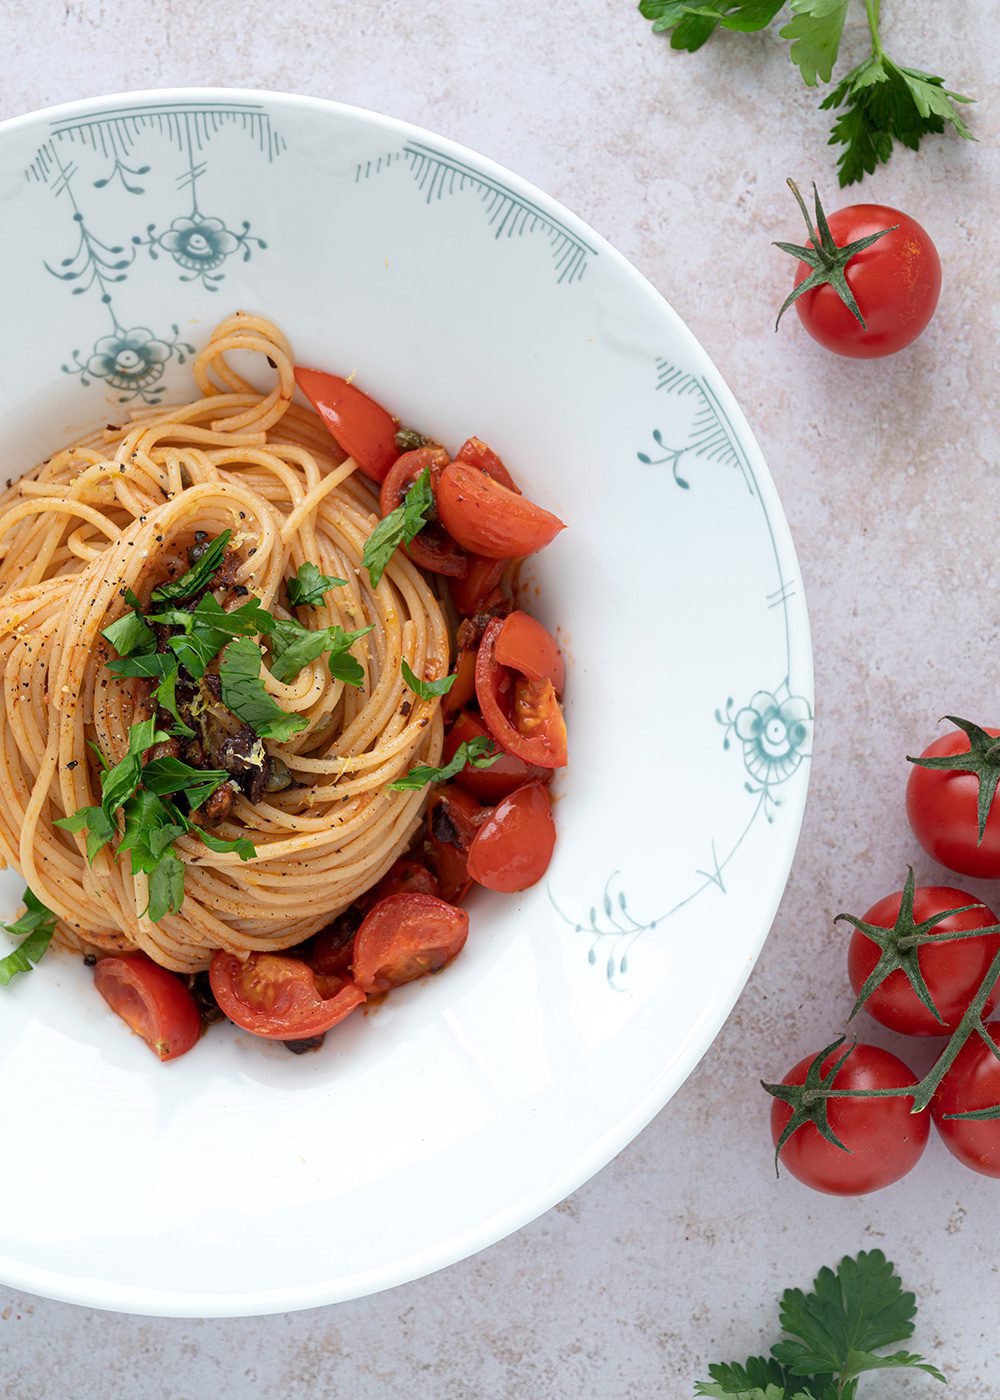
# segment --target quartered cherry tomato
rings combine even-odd
[[[400,455],[382,482],[380,497],[380,508],[383,518],[402,503],[407,491],[426,470],[430,471],[431,485],[435,487],[441,472],[451,459],[443,448],[426,446]],[[408,555],[420,568],[456,578],[463,578],[467,568],[465,552],[457,545],[437,521],[431,520],[406,547]]]
[[[287,1040],[305,1039],[326,1032],[365,1001],[365,992],[352,982],[314,972],[305,962],[289,957],[267,953],[251,954],[245,961],[220,949],[214,953],[210,965],[210,982],[218,1005],[227,1017],[242,1028],[264,1038]]]
[[[311,369],[296,366],[295,377],[298,385],[310,401],[339,445],[358,465],[361,471],[373,481],[381,483],[400,454],[394,438],[399,422],[378,403],[342,377]]]
[[[95,986],[108,1005],[147,1045],[163,1061],[172,1060],[189,1051],[201,1035],[201,1017],[191,992],[179,977],[154,962],[142,952],[99,959],[94,972]]]
[[[368,993],[383,992],[439,970],[454,958],[464,945],[468,935],[469,921],[467,913],[438,898],[421,893],[399,893],[382,900],[366,916],[357,934],[353,971],[358,986]]]
[[[494,655],[497,662],[519,672],[532,681],[550,680],[557,694],[561,694],[564,687],[565,677],[564,663],[557,643],[545,627],[529,614],[516,610],[504,619],[494,644]]]
[[[451,595],[457,609],[462,616],[470,617],[482,609],[485,600],[494,592],[511,560],[505,558],[491,559],[470,552],[466,557],[466,571],[464,577],[452,579],[449,584]]]
[[[554,639],[549,638],[552,650],[546,653],[551,674],[537,679],[543,653],[535,640],[534,627],[530,631],[517,621],[508,633],[511,643],[505,654],[517,655],[537,676],[527,675],[501,663],[497,658],[496,647],[502,632],[520,614],[512,613],[507,619],[493,619],[484,633],[477,656],[476,691],[483,718],[490,732],[503,749],[528,763],[547,768],[563,767],[567,762],[567,743],[566,728],[553,677],[561,681],[562,662]],[[526,644],[529,634],[532,639],[531,647]]]
[[[468,764],[452,779],[453,783],[469,792],[482,802],[491,804],[499,801],[527,783],[534,781],[548,782],[552,777],[551,770],[527,763],[514,755],[501,750],[498,758],[487,767],[478,767]],[[459,715],[446,737],[442,759],[443,764],[449,763],[459,745],[480,737],[493,738],[479,716],[467,711]]]
[[[476,437],[470,437],[462,446],[456,454],[455,459],[477,468],[499,484],[516,493],[522,494],[502,461],[485,442]]]
[[[547,870],[555,846],[556,834],[547,789],[539,783],[530,783],[504,798],[479,826],[468,853],[468,872],[476,882],[492,890],[509,893],[523,890],[537,883]]]
[[[476,651],[468,649],[461,649],[456,662],[455,680],[442,701],[442,713],[446,724],[467,705],[475,697],[475,675]]]
[[[550,542],[565,526],[557,517],[495,481],[482,471],[460,462],[452,462],[442,473],[436,489],[437,510],[442,523],[450,535],[466,550],[495,559],[520,558],[538,551]]]
[[[399,858],[373,889],[363,898],[371,906],[392,895],[406,893],[417,893],[439,897],[439,889],[437,879],[424,863],[410,855]]]
[[[477,829],[489,812],[471,794],[452,785],[439,788],[432,796],[428,806],[425,851],[428,862],[437,877],[442,899],[455,905],[463,899],[471,884],[467,866],[468,851]]]

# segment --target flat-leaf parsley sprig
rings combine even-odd
[[[887,1354],[885,1349],[912,1336],[917,1309],[913,1293],[903,1291],[901,1279],[880,1249],[843,1258],[836,1269],[821,1268],[809,1293],[797,1288],[786,1289],[780,1301],[780,1323],[785,1336],[771,1347],[769,1358],[751,1356],[745,1363],[717,1363],[708,1367],[711,1380],[696,1382],[695,1392],[698,1397],[731,1397],[735,1400],[856,1400],[860,1376],[868,1372],[895,1369],[918,1369],[943,1382],[943,1373],[919,1355],[900,1350]]]
[[[956,104],[968,104],[975,100],[945,87],[942,77],[892,60],[884,48],[880,30],[880,0],[864,0],[871,42],[870,55],[843,77],[819,106],[838,113],[830,134],[830,144],[845,147],[838,159],[840,185],[845,186],[860,180],[890,158],[895,142],[916,151],[923,136],[943,133],[948,125],[963,139],[974,139]],[[653,32],[670,33],[672,48],[694,52],[721,29],[747,33],[766,29],[784,12],[786,21],[777,33],[789,43],[789,56],[807,86],[830,83],[839,55],[844,25],[852,0],[789,0],[787,7],[783,0],[710,0],[706,3],[687,3],[683,0],[640,0],[639,11],[653,22]]]

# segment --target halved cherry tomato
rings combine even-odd
[[[337,977],[347,981],[353,957],[353,945],[360,917],[349,910],[315,936],[310,954],[306,960],[312,968],[315,974],[326,977]]]
[[[394,438],[399,422],[378,403],[342,377],[311,369],[296,366],[295,375],[297,384],[309,399],[334,438],[348,455],[354,459],[363,473],[376,482],[382,481],[400,454]]]
[[[497,618],[489,624],[483,636],[477,657],[476,690],[483,718],[490,732],[501,747],[525,762],[546,768],[563,767],[567,762],[567,738],[563,715],[551,680],[535,680],[522,676],[497,661],[495,653],[496,642],[507,620]]]
[[[201,1017],[191,992],[179,977],[154,962],[142,952],[101,958],[95,968],[94,979],[97,990],[111,1008],[147,1045],[163,1062],[174,1059],[190,1050],[201,1034]]]
[[[438,898],[421,893],[399,893],[382,900],[367,914],[358,933],[355,946],[354,974],[357,984],[366,992],[383,992],[439,970],[460,952],[468,936],[469,921],[467,913]]]
[[[501,750],[500,755],[489,767],[480,768],[467,764],[451,781],[472,794],[481,801],[490,804],[496,803],[527,783],[534,781],[547,782],[552,778],[551,770],[525,763],[522,759]],[[459,744],[480,737],[493,738],[479,716],[467,711],[460,714],[446,737],[442,759],[443,764],[450,762]]]
[[[428,806],[425,851],[429,863],[438,878],[442,898],[453,905],[461,902],[472,883],[467,868],[467,854],[477,829],[488,813],[471,794],[451,785],[436,790]]]
[[[459,713],[475,695],[475,670],[476,654],[474,650],[462,649],[458,655],[456,666],[456,679],[442,701],[442,713],[446,724],[455,715]]]
[[[380,490],[380,511],[383,517],[402,504],[408,490],[426,470],[430,471],[431,486],[435,486],[441,472],[451,459],[443,448],[426,446],[400,454],[382,482]]]
[[[516,670],[532,681],[550,680],[558,695],[563,691],[565,678],[564,664],[558,644],[545,627],[530,615],[522,611],[515,611],[505,618],[494,643],[494,654],[498,663]]]
[[[260,1037],[283,1040],[308,1038],[327,1031],[365,1001],[365,993],[352,982],[324,974],[315,974],[304,961],[269,953],[252,954],[244,961],[229,953],[219,950],[214,953],[210,965],[211,986],[219,1006],[227,1017],[242,1028]]]
[[[550,542],[566,526],[557,517],[495,481],[482,471],[460,462],[452,462],[442,472],[436,491],[438,514],[447,532],[465,549],[495,559],[520,558],[538,551]]]
[[[380,509],[383,518],[402,503],[408,490],[426,469],[430,470],[432,487],[436,487],[441,472],[450,460],[447,451],[438,447],[423,447],[400,455],[381,484]],[[410,557],[420,568],[456,578],[463,578],[467,568],[465,552],[455,543],[437,521],[431,519],[405,548]]]
[[[556,832],[547,791],[540,783],[529,783],[501,801],[479,828],[468,852],[468,872],[476,882],[495,891],[512,892],[523,890],[537,883],[548,868],[556,842]]]
[[[509,490],[521,495],[520,489],[516,484],[502,461],[490,447],[477,437],[470,437],[456,453],[455,460],[464,462],[482,471],[488,476]]]
[[[439,888],[437,879],[423,862],[411,856],[399,858],[373,889],[363,899],[369,908],[391,895],[417,893],[439,897]]]
[[[449,584],[452,599],[458,611],[464,616],[471,616],[480,610],[485,600],[496,588],[509,563],[510,559],[491,559],[475,554],[466,554],[466,573],[462,579],[453,579]]]

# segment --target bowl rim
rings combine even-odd
[[[598,1173],[646,1127],[684,1083],[711,1047],[740,997],[772,926],[795,856],[808,796],[810,761],[788,804],[770,871],[765,908],[730,996],[723,997],[678,1058],[655,1078],[649,1090],[579,1157],[519,1200],[464,1231],[398,1259],[391,1268],[379,1267],[338,1279],[335,1283],[241,1293],[186,1293],[122,1285],[7,1260],[2,1265],[2,1282],[33,1294],[78,1305],[143,1315],[200,1318],[253,1316],[311,1308],[360,1298],[422,1278],[491,1246],[538,1218]],[[699,339],[657,289],[620,251],[565,205],[519,174],[473,149],[412,122],[346,102],[271,89],[210,86],[174,86],[103,93],[37,109],[0,121],[0,138],[72,116],[92,114],[106,104],[246,100],[295,111],[344,116],[406,139],[426,139],[445,153],[476,166],[555,216],[587,241],[672,323],[674,331],[697,346],[741,441],[751,444],[759,457],[758,485],[764,487],[777,550],[801,579],[794,542],[778,492],[757,440],[730,388]],[[796,689],[815,707],[813,656],[807,601],[801,588],[790,620],[802,673]]]

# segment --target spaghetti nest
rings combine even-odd
[[[373,491],[338,450],[315,414],[293,403],[293,358],[281,331],[263,319],[240,313],[221,324],[193,365],[200,397],[190,403],[145,410],[127,426],[98,431],[51,457],[0,496],[0,852],[57,917],[60,940],[78,948],[139,949],[178,972],[205,968],[214,949],[246,952],[286,948],[318,930],[377,881],[410,842],[424,807],[424,792],[387,789],[416,762],[437,763],[443,741],[438,699],[419,700],[400,677],[404,658],[418,678],[441,678],[449,666],[449,637],[443,612],[426,578],[399,550],[374,590],[361,563],[365,543],[378,517]],[[290,616],[283,584],[307,561],[345,584],[326,592],[309,625],[372,630],[352,646],[365,677],[358,689],[334,678],[320,656],[285,685],[263,670],[265,689],[284,710],[303,716],[308,726],[267,752],[287,765],[293,784],[252,804],[241,794],[214,833],[227,841],[249,836],[258,854],[245,863],[234,853],[212,853],[193,832],[177,838],[176,850],[186,868],[182,907],[154,924],[147,915],[148,882],[108,845],[88,865],[85,835],[68,832],[53,823],[101,800],[99,753],[112,765],[126,755],[130,726],[152,715],[149,682],[112,676],[105,664],[116,655],[100,633],[126,610],[127,589],[145,603],[156,586],[183,572],[197,530],[215,538],[226,529],[238,560],[234,581],[279,618]],[[276,384],[258,394],[230,363],[234,351],[255,351],[275,366]]]

